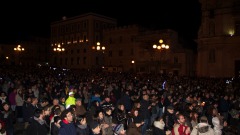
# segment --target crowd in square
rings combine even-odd
[[[14,123],[24,123],[25,135],[125,135],[145,135],[148,133],[155,135],[238,135],[240,132],[240,122],[239,118],[240,112],[240,83],[239,78],[204,78],[181,76],[170,76],[162,74],[146,73],[142,73],[116,72],[112,73],[91,71],[92,70],[80,71],[49,67],[41,67],[1,66],[0,71],[0,135],[15,135]]]

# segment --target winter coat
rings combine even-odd
[[[194,127],[190,135],[214,135],[214,131],[209,124],[205,123],[200,123],[195,127]]]
[[[65,120],[62,120],[60,124],[61,126],[59,130],[59,135],[75,135],[76,133],[76,128],[73,123],[70,123]]]
[[[44,120],[40,120],[34,117],[33,121],[31,123],[27,128],[26,135],[47,135],[48,133],[47,127],[46,126]]]

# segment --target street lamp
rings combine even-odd
[[[53,48],[54,51],[57,52],[55,51],[60,52],[65,51],[65,48],[61,47],[60,43],[58,46]]]
[[[92,50],[96,50],[98,52],[102,52],[100,55],[99,53],[95,53],[95,61],[96,63],[95,64],[99,66],[103,66],[104,62],[104,55],[102,53],[105,53],[103,52],[107,49],[106,48],[105,46],[101,46],[101,43],[99,42],[97,42],[95,46],[92,46]]]
[[[18,46],[14,48],[14,52],[15,50],[19,56],[19,54],[20,52],[25,51],[25,47],[24,49],[21,45],[16,45]],[[21,64],[20,59],[21,58],[17,58],[19,59],[19,64]]]
[[[160,38],[159,43],[158,45],[154,44],[153,47],[153,49],[159,50],[160,52],[166,50],[167,50],[171,47],[169,45],[165,44],[164,43],[163,39],[161,39]],[[162,74],[161,66],[162,56],[161,57],[162,52],[160,55],[159,67]]]
[[[105,48],[106,50],[105,46],[101,46],[100,42],[98,42],[97,41],[96,46],[92,46],[92,49],[95,50],[96,49],[98,51],[102,50],[104,54]]]

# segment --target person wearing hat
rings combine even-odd
[[[91,135],[101,135],[101,129],[99,123],[97,121],[93,121],[89,124],[90,128]]]
[[[70,96],[66,99],[65,104],[66,109],[70,107],[71,105],[75,105],[76,104],[76,100],[74,96],[74,92],[71,91],[71,93],[70,91],[68,95]]]
[[[126,135],[126,131],[124,129],[124,125],[122,124],[117,124],[113,129],[114,135]]]

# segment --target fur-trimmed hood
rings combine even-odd
[[[155,127],[163,130],[165,126],[165,123],[163,122],[158,121],[154,121],[154,125]]]

